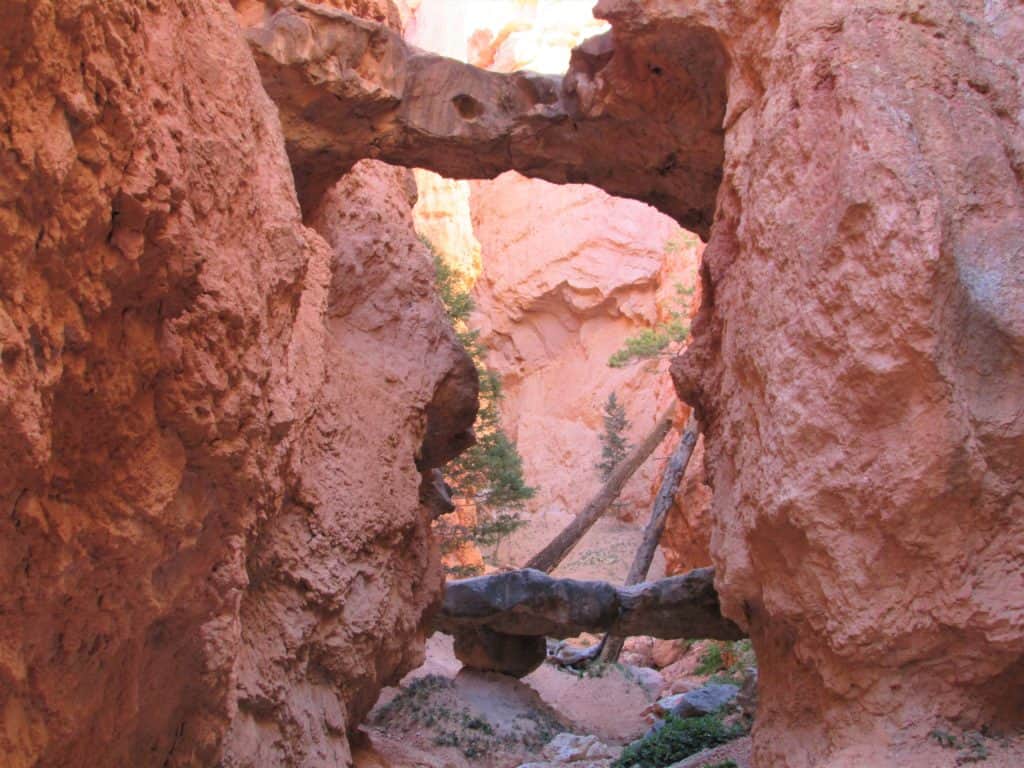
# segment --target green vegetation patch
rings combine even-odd
[[[711,641],[703,652],[694,671],[696,675],[712,675],[708,683],[720,683],[742,686],[744,671],[749,667],[755,667],[757,663],[750,639],[731,642]]]
[[[458,525],[443,517],[436,522],[435,527],[444,553],[452,552],[468,541],[485,546],[494,546],[504,537],[524,524],[521,515],[525,502],[535,494],[536,489],[526,484],[523,473],[522,460],[516,446],[500,425],[500,404],[503,397],[500,375],[485,364],[487,349],[479,340],[479,332],[468,325],[474,305],[470,292],[461,283],[459,277],[425,238],[424,243],[433,255],[437,290],[457,338],[470,357],[478,374],[480,407],[474,427],[477,442],[445,466],[445,477],[455,499],[472,502],[476,508],[477,524],[473,526]],[[456,565],[448,568],[449,574],[458,578],[477,575],[477,569]]]
[[[725,725],[720,714],[714,714],[701,717],[681,719],[673,716],[668,717],[660,730],[629,745],[612,765],[612,768],[663,768],[704,750],[716,747],[746,734],[742,727]]]

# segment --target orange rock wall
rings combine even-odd
[[[1002,3],[697,3],[685,9],[668,0],[645,5],[646,24],[665,18],[717,30],[731,59],[724,176],[713,233],[705,254],[704,301],[691,348],[673,371],[683,398],[700,405],[713,495],[712,551],[725,612],[750,628],[761,666],[760,706],[754,737],[756,765],[777,767],[889,765],[899,747],[925,742],[927,730],[951,721],[966,727],[1020,728],[1024,723],[1024,475],[1024,283],[1020,281],[1024,235],[1024,22],[1018,5]],[[635,4],[602,0],[597,12],[630,25]]]
[[[615,369],[606,363],[628,336],[665,317],[674,300],[676,282],[693,287],[699,254],[696,238],[681,231],[672,221],[642,204],[615,198],[588,186],[557,186],[507,173],[492,182],[472,182],[473,228],[482,245],[483,269],[473,288],[478,307],[473,320],[490,352],[489,362],[502,374],[506,397],[502,407],[503,422],[522,452],[527,479],[540,489],[530,506],[550,520],[552,533],[582,506],[602,483],[595,465],[600,459],[603,406],[610,391],[616,391],[632,424],[628,437],[634,444],[641,441],[673,399],[666,358]],[[620,514],[644,520],[653,496],[651,488],[668,450],[658,450],[624,489]]]
[[[12,2],[0,22],[0,393],[0,751],[5,766],[340,765],[348,759],[347,734],[383,685],[419,660],[422,617],[439,593],[439,568],[417,500],[420,478],[414,463],[425,435],[424,412],[444,379],[464,366],[432,291],[428,257],[411,232],[408,172],[361,166],[333,192],[312,221],[323,237],[302,224],[278,122],[228,4],[182,1],[144,6],[120,0]]]

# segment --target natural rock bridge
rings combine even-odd
[[[396,165],[426,168],[452,178],[485,178],[510,170],[558,183],[590,183],[615,195],[647,201],[706,239],[709,233],[724,159],[725,54],[711,30],[673,25],[645,27],[620,40],[610,33],[589,40],[576,50],[565,77],[522,72],[496,73],[416,49],[389,28],[328,7],[297,0],[249,30],[249,40],[267,92],[278,106],[301,203],[308,216],[322,194],[359,160],[372,157]]]
[[[605,632],[619,636],[649,635],[661,638],[703,638],[735,640],[745,637],[743,630],[721,614],[718,597],[713,585],[714,569],[705,567],[682,575],[620,588],[605,582],[553,578],[538,570],[524,569],[451,582],[447,585],[441,611],[434,626],[456,637],[456,653],[465,664],[515,674],[526,674],[542,662],[545,655],[544,637],[566,638],[585,632]]]

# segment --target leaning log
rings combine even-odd
[[[647,635],[665,639],[680,638],[741,639],[746,635],[737,625],[721,615],[718,597],[713,585],[714,569],[704,568],[673,577],[626,587],[616,587],[605,582],[553,578],[537,570],[519,570],[448,582],[441,611],[435,623],[437,629],[453,635],[469,629],[485,627],[498,633],[523,636],[574,637],[583,632],[597,633],[606,632],[624,636]]]
[[[635,555],[625,582],[627,586],[641,583],[646,579],[658,545],[665,527],[667,516],[693,453],[699,434],[699,428],[695,416],[691,414],[684,431],[664,470],[661,484],[652,509],[651,515],[646,526],[643,539]],[[625,638],[617,635],[607,634],[601,644],[600,660],[605,663],[617,662],[622,650]]]
[[[618,497],[624,485],[664,439],[671,427],[675,404],[667,410],[644,440],[629,453],[614,469],[604,485],[576,517],[541,551],[526,564],[526,568],[549,573],[554,570]]]

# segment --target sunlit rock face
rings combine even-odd
[[[228,4],[22,1],[7,4],[0,28],[0,279],[0,581],[0,752],[4,766],[344,765],[348,754],[347,736],[382,686],[418,661],[425,614],[440,595],[440,571],[419,499],[418,457],[443,453],[425,415],[444,401],[464,420],[452,382],[463,382],[471,422],[475,387],[432,291],[430,259],[411,229],[412,179],[407,171],[361,165],[327,196],[310,229],[303,225],[278,120]],[[458,423],[437,417],[454,441]]]
[[[785,5],[651,2],[645,5],[645,24],[667,19],[716,28],[731,58],[725,168],[716,221],[705,255],[705,298],[691,347],[674,371],[681,395],[700,407],[714,499],[711,547],[726,612],[750,628],[761,664],[761,697],[754,743],[758,766],[881,765],[925,742],[925,732],[946,718],[964,726],[1020,727],[1024,718],[1024,386],[1024,129],[1024,19],[1019,4],[968,2],[832,4],[796,1]],[[597,11],[628,27],[637,20],[637,4],[605,0]]]
[[[678,311],[689,315],[692,298],[677,299],[676,284],[694,289],[700,242],[648,206],[614,198],[592,187],[552,184],[507,172],[494,181],[452,181],[425,171],[416,171],[420,197],[416,207],[416,225],[472,288],[477,307],[473,322],[491,353],[488,362],[503,375],[505,395],[501,421],[522,452],[527,479],[539,492],[529,504],[531,527],[505,541],[496,554],[506,564],[522,563],[580,508],[600,486],[599,461],[603,406],[610,392],[615,391],[631,420],[630,440],[639,441],[675,399],[667,373],[667,358],[616,370],[606,362],[630,335]],[[421,6],[406,34],[419,46],[496,70],[523,68],[558,72],[568,64],[570,46],[605,26],[591,16],[589,3],[492,4],[482,14],[480,4],[430,3]],[[671,441],[635,475],[615,509],[627,519],[643,519],[657,490],[660,460],[671,449]]]

